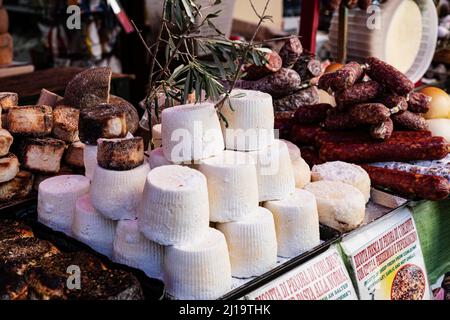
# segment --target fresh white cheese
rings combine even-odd
[[[160,147],[150,151],[148,161],[150,165],[150,168],[153,169],[162,166],[168,165],[172,165],[173,163],[165,158],[163,151],[164,150]]]
[[[46,179],[39,184],[38,193],[38,221],[53,229],[71,235],[73,218],[75,214],[75,205],[77,198],[89,192],[89,179],[80,175],[62,175]]]
[[[285,142],[288,148],[290,158],[294,173],[296,188],[302,188],[306,185],[311,182],[311,171],[309,166],[306,162],[301,156],[301,151],[296,145],[291,142],[287,140],[279,139],[284,142]]]
[[[97,154],[98,148],[97,150],[97,145],[88,145],[86,144],[84,149],[83,156],[83,160],[85,168],[85,175],[88,179],[92,180],[95,168],[97,165]]]
[[[340,181],[352,185],[361,191],[365,198],[365,201],[368,202],[370,198],[370,193],[371,183],[370,178],[367,172],[360,166],[340,161],[332,161],[334,162],[329,162],[319,165],[315,165],[312,169],[312,181],[328,180],[331,181]]]
[[[138,222],[136,218],[135,220],[123,220],[118,222],[113,247],[113,261],[133,267],[144,271],[146,275],[153,278],[162,279],[163,258],[164,254],[164,247],[156,243],[145,238],[139,230],[138,227]]]
[[[227,244],[224,235],[215,229],[208,228],[206,232],[202,238],[195,242],[188,243],[167,247],[164,259],[164,282],[166,286],[166,292],[172,299],[195,300],[203,300],[216,299],[220,297],[231,290],[231,274],[230,261],[227,248]]]
[[[187,161],[205,159],[220,154],[224,149],[224,142],[218,117],[213,104],[209,103],[203,103],[199,104],[194,104],[182,105],[164,109],[161,114],[162,126],[162,147],[166,158],[175,163],[179,163]]]
[[[259,207],[253,215],[239,221],[216,224],[216,228],[224,234],[227,241],[231,264],[232,276],[240,278],[246,278],[260,275],[268,271],[275,266],[277,259],[277,240],[273,216],[269,210]]]
[[[264,207],[270,210],[273,215],[275,223],[278,247],[278,256],[289,258],[297,256],[307,251],[320,244],[319,224],[319,220],[316,201],[314,194],[305,190],[296,189],[294,193],[284,200],[274,201],[268,201],[264,203]]]
[[[146,180],[143,196],[139,210],[139,227],[145,237],[162,245],[173,245],[188,242],[203,237],[207,231],[209,226],[209,209],[207,184],[205,176],[200,172],[190,168],[177,165],[170,165],[156,168],[150,171]]]
[[[208,186],[210,213],[210,221],[219,222],[225,222],[238,220],[254,213],[258,207],[258,187],[255,163],[252,157],[245,153],[225,150],[221,155],[204,160],[201,160],[198,170],[206,176]]]
[[[359,226],[364,221],[365,213],[365,199],[360,190],[349,184],[338,181],[331,181],[321,180],[323,181],[312,182],[305,187],[305,190],[309,191],[315,195],[318,209],[320,223],[331,227],[342,232],[347,232],[352,230]]]
[[[147,175],[150,169],[148,163],[145,163],[131,170],[121,171],[116,171],[104,169],[97,165],[95,169],[90,192],[93,206],[105,217],[113,220],[134,219],[137,214],[137,208],[141,199]]]
[[[285,198],[295,190],[295,178],[289,154],[288,149],[285,143],[276,139],[272,145],[262,150],[249,152],[256,162],[258,185],[259,201],[279,200]]]
[[[260,150],[272,144],[274,140],[274,116],[272,98],[269,94],[257,91],[247,90],[233,90],[229,99],[228,98],[221,110],[228,124],[227,128],[225,121],[222,121],[222,126],[226,148],[231,150],[248,151]]]
[[[77,199],[75,206],[75,213],[72,225],[72,233],[75,238],[91,247],[98,252],[110,258],[112,257],[113,249],[113,243],[115,235],[116,223],[115,221],[107,219],[100,214],[92,205],[91,199],[89,194],[86,194]]]

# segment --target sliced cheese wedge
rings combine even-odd
[[[227,99],[222,109],[222,113],[226,119],[228,126],[227,128],[225,121],[222,121],[222,126],[226,148],[231,150],[248,151],[259,150],[267,147],[274,142],[274,116],[272,98],[269,94],[258,91],[244,90],[233,90],[229,99]]]
[[[95,168],[90,191],[93,206],[105,217],[113,220],[134,219],[137,215],[137,208],[141,199],[147,175],[150,169],[148,163],[145,163],[131,170],[123,171],[116,171],[104,169],[98,165]]]
[[[205,176],[198,171],[185,167],[177,165],[170,165],[156,168],[149,173],[145,183],[145,187],[139,211],[139,227],[145,237],[162,245],[173,245],[193,241],[202,237],[206,234],[209,226],[209,209],[207,184]]]
[[[205,159],[220,154],[224,149],[224,143],[219,121],[216,111],[212,103],[194,104],[182,105],[164,109],[161,114],[162,126],[162,147],[166,158],[175,163],[179,163],[188,161]]]
[[[258,182],[259,201],[279,200],[285,198],[295,191],[295,178],[289,154],[288,149],[285,143],[279,140],[275,140],[275,142],[270,146],[262,150],[249,152],[249,153],[254,159],[256,163]]]
[[[37,209],[38,213],[38,220],[42,223],[55,230],[63,232],[69,235],[72,235],[72,228],[73,218],[75,214],[75,204],[77,199],[88,192],[90,183],[86,177],[79,175],[62,175],[46,179],[39,184],[38,193],[38,205]]]
[[[273,216],[269,210],[259,207],[253,215],[239,221],[216,224],[216,228],[224,234],[227,241],[230,258],[232,275],[239,278],[246,278],[260,275],[268,271],[275,266],[277,259],[277,240]]]
[[[195,300],[201,300],[216,299],[220,297],[231,290],[231,275],[230,260],[228,255],[227,244],[224,235],[215,229],[209,228],[204,235],[199,241],[172,246],[167,247],[164,259],[164,280],[166,287],[166,292],[172,299]]]
[[[113,261],[133,267],[144,271],[146,275],[153,278],[162,279],[163,275],[162,272],[163,265],[164,247],[156,243],[145,238],[139,230],[138,227],[138,222],[136,218],[135,220],[123,220],[118,222],[114,241],[113,252]]]
[[[319,223],[319,219],[316,201],[314,194],[305,190],[296,189],[294,193],[284,200],[276,201],[268,201],[264,203],[264,207],[270,210],[273,215],[275,223],[278,247],[278,256],[289,258],[297,256],[311,249],[320,244]]]
[[[359,226],[364,221],[365,213],[365,199],[360,190],[349,184],[338,181],[324,181],[312,182],[305,187],[305,190],[309,191],[315,195],[317,202],[320,223],[321,223],[342,232],[347,232],[352,230]]]
[[[112,258],[113,248],[113,242],[115,237],[116,223],[115,221],[107,219],[100,214],[92,205],[90,194],[86,194],[77,199],[75,206],[75,213],[72,226],[72,233],[75,238],[91,247],[93,249],[109,258]]]
[[[88,145],[86,144],[84,148],[83,156],[83,160],[85,169],[85,176],[91,180],[92,180],[96,166],[98,165],[97,160],[97,154],[98,150],[97,145]]]
[[[245,153],[226,150],[221,155],[200,161],[199,170],[207,177],[210,211],[210,221],[219,222],[225,222],[238,220],[254,213],[258,207],[258,187],[255,163],[252,157]]]

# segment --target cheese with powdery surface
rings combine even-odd
[[[243,278],[258,276],[270,270],[276,265],[277,259],[277,240],[273,216],[269,210],[259,207],[253,215],[239,221],[223,223],[217,223],[216,228],[224,234],[227,241],[230,258],[232,274],[234,277]]]
[[[75,213],[72,226],[72,233],[75,238],[89,246],[96,251],[110,258],[112,257],[113,249],[113,243],[115,235],[116,226],[116,222],[105,218],[92,206],[92,202],[89,194],[86,194],[77,199],[75,206]]]
[[[113,261],[139,269],[145,272],[146,275],[153,278],[162,279],[163,258],[164,254],[164,247],[156,243],[145,238],[139,230],[138,227],[138,222],[136,218],[135,220],[123,220],[118,222],[113,247]]]
[[[314,194],[305,190],[296,189],[294,193],[287,198],[279,201],[268,201],[264,203],[264,207],[270,210],[273,215],[275,223],[278,247],[278,256],[289,258],[297,256],[311,249],[320,244],[319,224],[319,220],[316,201]]]
[[[224,136],[226,148],[231,150],[248,151],[260,150],[269,146],[274,142],[274,116],[272,98],[269,94],[257,91],[247,90],[233,90],[229,99],[227,99],[221,111],[228,122],[228,128],[223,120],[222,123],[222,128]]]
[[[167,247],[164,259],[164,282],[166,286],[166,292],[172,299],[189,300],[207,300],[216,299],[220,297],[231,290],[231,269],[226,240],[223,234],[216,229],[208,228],[205,234],[199,241],[172,246]]]
[[[309,191],[314,194],[316,198],[320,223],[328,226],[342,232],[347,232],[352,230],[359,226],[364,221],[365,213],[365,199],[360,190],[349,184],[338,181],[323,181],[312,182],[305,187],[305,190]]]
[[[83,155],[83,159],[85,170],[85,175],[88,179],[92,180],[96,166],[98,165],[97,160],[97,154],[98,150],[97,145],[85,145]]]
[[[88,193],[90,182],[86,177],[79,175],[62,175],[46,179],[39,184],[38,193],[38,204],[37,208],[39,221],[49,227],[57,231],[60,231],[70,235],[72,234],[72,228],[73,218],[75,214],[75,204],[77,199],[83,195]]]
[[[148,161],[150,165],[150,168],[153,169],[162,166],[169,165],[173,165],[173,163],[165,158],[162,147],[151,150],[149,153],[149,156]]]
[[[285,142],[288,148],[292,166],[293,168],[295,180],[296,188],[302,188],[311,182],[311,171],[309,166],[306,162],[301,156],[301,151],[296,145],[291,142],[286,140],[280,139],[281,141]]]
[[[202,160],[199,166],[199,170],[207,177],[210,211],[210,221],[219,222],[225,222],[238,220],[254,213],[258,206],[258,189],[256,169],[254,161],[252,157],[245,153],[225,150],[221,155],[204,160]]]
[[[208,158],[222,153],[224,149],[224,142],[218,117],[215,109],[213,103],[202,103],[200,104],[194,104],[182,105],[164,109],[161,114],[162,126],[162,147],[166,158],[174,163],[178,163],[193,160],[199,160]]]
[[[156,168],[150,171],[146,180],[143,196],[139,210],[139,227],[145,237],[162,245],[173,245],[193,241],[206,235],[209,225],[209,209],[207,184],[205,176],[200,172],[190,168],[177,165],[170,165]]]
[[[279,140],[275,140],[275,142],[270,146],[262,150],[249,152],[256,162],[258,185],[259,201],[279,200],[285,198],[295,190],[295,179],[288,149],[285,143]]]
[[[133,169],[125,171],[117,171],[104,169],[97,165],[94,171],[94,175],[92,180],[90,193],[93,206],[105,217],[113,220],[134,219],[137,215],[137,208],[141,199],[147,175],[150,169],[147,162]]]
[[[360,166],[340,161],[332,161],[334,162],[329,162],[319,165],[315,165],[312,169],[311,175],[312,177],[312,181],[328,180],[331,181],[340,181],[352,185],[361,191],[365,198],[366,204],[370,198],[370,193],[371,183],[370,178],[367,172]]]

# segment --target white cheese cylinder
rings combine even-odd
[[[168,296],[174,299],[193,300],[201,300],[216,299],[220,297],[231,290],[231,273],[230,262],[226,243],[224,235],[215,229],[209,228],[202,238],[196,242],[188,243],[167,247],[164,259],[164,280]]]
[[[147,175],[150,169],[148,163],[145,163],[131,170],[123,171],[116,171],[104,169],[97,165],[95,169],[90,192],[93,206],[105,217],[113,220],[134,219],[137,215],[137,208],[141,199]]]
[[[165,158],[162,148],[156,148],[156,149],[149,151],[149,156],[148,160],[151,169],[166,165],[172,165],[173,163]]]
[[[289,258],[297,256],[307,251],[320,244],[319,221],[316,200],[314,194],[305,190],[296,189],[294,193],[284,200],[276,201],[268,201],[264,203],[264,207],[270,210],[273,215],[275,223],[278,247],[278,256]]]
[[[170,165],[156,168],[150,171],[146,180],[143,196],[139,210],[139,227],[145,237],[162,245],[173,245],[193,241],[204,236],[209,227],[209,209],[207,184],[205,176],[200,172],[190,168],[177,165]]]
[[[256,163],[258,184],[259,201],[279,200],[285,198],[295,190],[295,179],[288,149],[285,143],[279,140],[275,140],[275,142],[270,146],[262,150],[250,152],[249,153],[254,159]]]
[[[230,258],[232,275],[239,278],[246,278],[260,275],[270,270],[276,265],[277,259],[277,240],[273,216],[269,210],[259,207],[253,215],[237,222],[217,223],[216,228],[224,234],[227,241]]]
[[[269,94],[257,91],[247,90],[233,90],[229,98],[225,103],[221,110],[228,123],[228,128],[222,120],[222,126],[226,148],[231,150],[250,151],[264,149],[273,143],[274,139],[274,116],[272,98]]]
[[[314,194],[316,198],[320,223],[326,225],[342,232],[347,232],[352,230],[359,226],[364,221],[365,213],[365,199],[360,190],[349,184],[338,181],[324,181],[311,182],[304,189]]]
[[[295,181],[296,188],[302,188],[311,182],[311,171],[309,166],[306,162],[301,156],[301,151],[296,145],[291,142],[286,140],[280,139],[281,141],[285,142],[288,148],[290,158],[294,173]]]
[[[136,218],[135,220],[123,220],[118,222],[113,247],[113,261],[139,269],[145,272],[146,275],[153,278],[162,279],[162,272],[164,251],[164,247],[156,243],[145,238],[139,230],[138,227],[138,222]]]
[[[213,104],[209,103],[194,104],[182,105],[164,109],[161,114],[162,126],[162,147],[166,158],[175,163],[179,163],[188,161],[205,159],[220,154],[224,149],[224,142],[218,117]]]
[[[72,225],[72,233],[75,238],[91,247],[93,249],[109,258],[112,258],[113,248],[113,243],[115,235],[116,223],[115,221],[107,219],[100,214],[92,205],[91,199],[89,194],[86,194],[76,200],[75,213]]]
[[[39,184],[38,193],[38,204],[37,209],[39,222],[40,222],[53,229],[71,235],[73,218],[75,214],[75,204],[77,199],[88,192],[90,183],[86,177],[79,175],[62,175],[46,179]]]
[[[86,143],[83,154],[83,159],[85,170],[85,175],[88,179],[92,180],[94,173],[95,168],[97,165],[97,145],[87,145]]]
[[[221,222],[235,221],[252,214],[258,209],[258,189],[256,169],[254,161],[252,157],[245,153],[225,150],[221,155],[201,161],[198,170],[204,174],[207,178],[210,212],[210,221]]]

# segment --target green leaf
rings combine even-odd
[[[187,0],[181,0],[182,3],[187,15],[190,19],[191,23],[195,23],[195,18],[191,8],[190,2],[189,4]]]
[[[183,92],[183,96],[182,100],[184,104],[186,103],[189,92],[190,93],[192,86],[192,78],[191,80],[192,74],[190,69],[187,74],[185,83]]]

